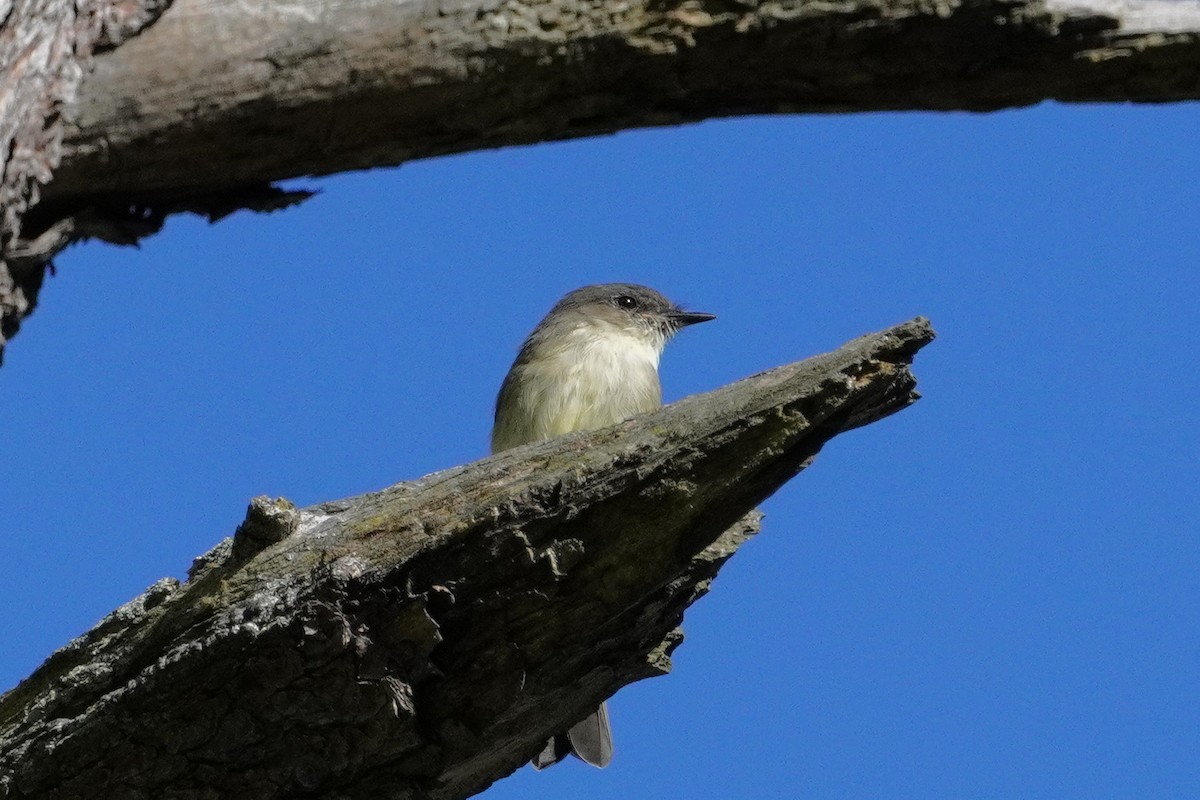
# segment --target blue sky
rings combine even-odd
[[[940,334],[915,363],[924,400],[899,415],[832,441],[813,465],[767,502],[765,530],[725,567],[710,594],[690,610],[674,674],[626,688],[611,702],[617,757],[604,772],[572,762],[538,774],[527,768],[489,789],[490,798],[980,798],[1163,798],[1200,796],[1200,637],[1196,303],[1200,293],[1200,156],[1197,106],[1049,106],[987,115],[893,114],[734,120],[446,158],[308,182],[322,193],[303,207],[270,216],[237,215],[214,226],[181,218],[137,251],[90,243],[67,252],[0,370],[3,422],[0,688],[14,685],[56,648],[161,576],[182,576],[193,558],[233,531],[250,497],[267,492],[307,504],[372,490],[486,455],[493,396],[523,336],[562,293],[585,283],[624,279],[648,284],[719,321],[682,332],[663,357],[664,394],[669,401],[838,346],[847,339],[924,313]]]

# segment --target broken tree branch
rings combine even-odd
[[[446,800],[472,795],[521,766],[547,737],[629,682],[667,672],[685,608],[705,592],[720,566],[758,527],[754,507],[807,465],[830,437],[901,410],[917,398],[910,360],[934,336],[927,320],[918,319],[849,343],[833,353],[775,369],[607,429],[573,434],[369,494],[299,510],[282,500],[257,499],[236,535],[196,562],[185,584],[165,578],[61,650],[0,701],[0,796],[43,798],[343,798],[407,797]]]

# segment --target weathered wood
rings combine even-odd
[[[0,355],[6,340],[16,332],[22,319],[34,310],[47,259],[24,257],[30,243],[21,238],[23,214],[38,203],[40,188],[48,182],[61,157],[64,115],[76,98],[78,87],[96,47],[113,47],[143,28],[165,8],[169,0],[77,0],[13,0],[0,3]]]
[[[302,199],[304,193],[280,193],[269,185],[279,179],[396,164],[436,155],[734,115],[907,109],[999,109],[1047,100],[1164,102],[1200,98],[1200,0],[476,0],[239,0],[177,0],[153,25],[95,59],[95,69],[75,91],[32,90],[35,130],[65,137],[53,180],[23,221],[21,238],[0,243],[0,330],[0,347],[34,305],[45,264],[68,243],[89,237],[127,244],[158,231],[169,214],[191,211],[216,218],[237,208],[268,210]],[[0,197],[0,211],[17,220],[58,157],[58,144],[35,159],[22,158],[21,197]],[[129,13],[141,25],[166,0],[88,0],[111,18]],[[16,0],[15,23],[0,24],[1,35],[37,7],[72,8],[55,0]],[[76,77],[86,71],[90,49],[84,41],[60,67]],[[0,105],[11,99],[13,72],[0,87]]]
[[[444,800],[469,796],[524,764],[546,738],[631,681],[667,672],[684,609],[707,590],[720,565],[758,528],[755,506],[804,467],[832,436],[896,412],[916,400],[910,360],[934,335],[927,321],[919,319],[849,343],[833,353],[776,369],[608,429],[569,435],[376,492],[298,511],[285,501],[256,500],[240,530],[195,565],[186,584],[163,580],[63,649],[0,701],[0,796],[39,798],[352,798],[405,797]]]
[[[956,0],[845,0],[831,3],[785,0],[391,0],[246,2],[180,0],[145,34],[96,60],[96,70],[85,82],[61,167],[46,198],[174,195],[389,164],[435,155],[739,114],[858,111],[888,109],[997,109],[1053,99],[1100,101],[1166,101],[1200,98],[1200,2]]]

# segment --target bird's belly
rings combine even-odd
[[[592,429],[610,426],[637,414],[656,409],[660,404],[660,393],[656,378],[652,387],[643,382],[615,380],[598,385],[591,379],[582,379],[577,381],[567,381],[560,384],[557,391],[546,398],[545,418],[551,422],[552,429],[549,433],[554,436],[577,430]]]
[[[542,399],[544,404],[540,414],[550,425],[549,435],[555,436],[577,430],[601,428],[615,424],[637,414],[653,410],[661,405],[661,388],[654,364],[635,361],[618,362],[599,359],[584,359],[559,372],[560,378]]]

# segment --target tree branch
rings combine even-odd
[[[63,96],[68,119],[60,166],[23,224],[22,239],[0,244],[23,252],[23,264],[0,272],[0,337],[11,334],[36,301],[42,269],[65,244],[91,236],[122,244],[157,231],[167,215],[191,210],[214,218],[235,209],[271,209],[303,198],[302,192],[264,199],[278,179],[389,165],[429,156],[735,115],[904,109],[999,109],[1047,100],[1164,102],[1200,98],[1200,0],[840,0],[356,0],[342,3],[296,0],[269,3],[176,0],[153,25],[96,58],[94,71]],[[133,16],[140,24],[160,11],[166,0],[90,0],[106,10],[146,7]],[[45,183],[58,156],[57,145],[35,164],[37,180]],[[90,48],[82,47],[72,75],[85,71]]]
[[[285,500],[256,499],[238,532],[196,563],[184,584],[166,578],[58,652],[0,701],[0,797],[61,798],[111,797],[342,798],[406,797],[445,800],[470,796],[521,766],[545,740],[630,681],[668,672],[684,609],[707,590],[719,567],[759,526],[753,507],[807,465],[830,437],[896,412],[917,399],[909,363],[934,334],[926,320],[917,319],[815,358],[755,376],[616,426],[520,448],[378,492],[297,511]]]
[[[39,188],[48,182],[61,157],[65,111],[76,101],[76,92],[95,48],[114,47],[142,29],[160,14],[170,0],[79,0],[65,3],[58,0],[14,0],[5,4],[0,15],[0,143],[0,356],[4,345],[35,306],[49,256],[31,259],[27,256],[39,245],[44,247],[59,237],[48,229],[62,226],[53,221],[34,230],[32,237],[22,238],[23,214],[39,202]],[[71,241],[65,237],[58,250]]]
[[[850,0],[834,3],[715,0],[439,0],[435,2],[368,0],[333,5],[312,0],[265,5],[178,0],[155,26],[121,48],[97,58],[95,72],[85,81],[62,165],[46,198],[59,202],[95,196],[149,197],[252,185],[305,174],[325,174],[456,152],[742,114],[918,109],[990,110],[1054,99],[1098,101],[1166,101],[1199,98],[1200,1],[1165,2],[969,0],[940,4],[917,0]]]

